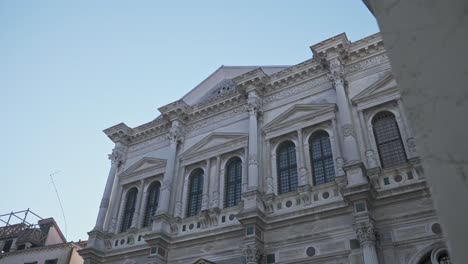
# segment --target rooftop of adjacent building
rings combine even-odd
[[[86,241],[68,242],[53,217],[43,218],[33,212],[29,209],[26,210],[18,211],[0,215],[0,254],[5,254],[25,250],[66,246],[75,246],[80,248],[86,246]]]

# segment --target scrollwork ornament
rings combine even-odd
[[[113,149],[111,154],[108,155],[109,160],[111,160],[111,162],[114,166],[114,164],[120,166],[122,162],[123,157],[123,153],[122,150],[116,147],[116,148]]]
[[[414,138],[408,138],[407,141],[407,146],[410,153],[415,154],[416,152],[416,142]]]
[[[258,163],[255,155],[249,155],[249,159],[248,164],[251,165],[256,165],[254,166],[258,165]]]
[[[336,163],[337,175],[345,175],[345,173],[343,169],[344,165],[344,159],[341,157],[337,157],[336,159]]]
[[[272,177],[268,177],[267,180],[266,189],[266,193],[268,194],[273,193],[273,179]]]
[[[299,175],[300,185],[304,185],[306,184],[307,174],[307,169],[305,167],[301,167],[299,170]]]
[[[377,167],[377,164],[374,152],[373,150],[368,150],[365,152],[367,163],[369,168],[373,168]]]

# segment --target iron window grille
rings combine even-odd
[[[187,214],[187,217],[189,217],[197,215],[201,210],[202,199],[203,193],[203,185],[204,179],[203,170],[199,169],[195,169],[197,170],[193,171],[189,178],[190,179],[189,186]]]
[[[225,187],[224,198],[225,203],[224,206],[225,208],[234,206],[239,203],[241,199],[242,177],[242,161],[238,158],[234,158],[227,162],[225,173],[225,184],[224,189]]]
[[[296,152],[295,146],[293,142],[288,141],[283,143],[278,147],[277,154],[277,160],[278,182],[278,193],[280,194],[295,191],[297,190],[298,182]]]
[[[122,221],[120,228],[120,232],[125,232],[131,227],[133,218],[135,211],[136,202],[138,191],[136,188],[132,188],[127,192],[126,196],[126,200],[123,214]]]
[[[145,214],[143,222],[143,227],[151,226],[152,218],[156,213],[158,206],[161,183],[157,181],[152,183],[151,184],[148,189],[147,194],[147,199],[146,203]]]
[[[334,181],[335,177],[334,165],[331,145],[328,133],[324,131],[318,131],[311,136],[309,140],[309,146],[311,161],[312,168],[313,180],[314,185],[318,185]]]
[[[401,137],[399,129],[395,117],[392,113],[386,111],[378,113],[374,118],[372,122],[373,126],[374,134],[377,146],[381,164],[382,168],[386,168],[401,164],[407,163],[407,158],[403,143]]]

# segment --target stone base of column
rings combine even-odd
[[[264,212],[266,211],[262,200],[262,195],[257,189],[253,190],[242,193],[242,210],[247,211],[252,210],[256,210],[258,209]]]
[[[152,226],[152,231],[156,233],[161,233],[169,235],[172,233],[171,225],[175,220],[169,216],[165,213],[159,213],[154,216],[153,215]]]
[[[89,237],[86,247],[78,251],[79,255],[83,257],[84,263],[90,264],[94,264],[101,263],[105,255],[105,250],[111,248],[112,244],[111,245],[110,239],[111,235],[98,230],[93,230],[88,233]]]
[[[353,186],[357,185],[366,184],[368,183],[366,175],[366,170],[362,162],[358,161],[351,161],[346,164],[343,168],[345,172],[347,178],[348,186]]]
[[[144,235],[143,238],[149,245],[150,249],[148,253],[150,255],[148,256],[149,262],[147,263],[152,263],[163,264],[167,263],[168,250],[170,243],[170,237],[163,233],[153,232],[152,233]]]

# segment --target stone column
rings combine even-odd
[[[328,75],[329,80],[332,81],[336,91],[339,117],[339,119],[343,136],[343,142],[342,149],[345,162],[345,166],[344,166],[348,180],[348,185],[354,185],[366,183],[366,179],[360,166],[360,157],[358,144],[352,119],[351,108],[347,94],[345,90],[345,73],[344,66],[340,60],[339,56],[329,59],[330,72]]]
[[[362,110],[359,110],[358,112],[361,129],[363,133],[364,143],[366,151],[365,153],[367,162],[368,168],[373,168],[377,167],[377,163],[375,154],[375,150],[373,150],[370,141],[367,124],[365,120],[364,115]]]
[[[175,172],[175,166],[177,155],[177,145],[180,140],[182,140],[182,134],[183,136],[182,127],[180,121],[174,120],[168,135],[168,139],[170,140],[169,153],[167,162],[166,166],[166,170],[163,181],[162,181],[160,197],[158,207],[157,214],[167,214],[169,209],[171,187],[173,180]]]
[[[135,206],[136,210],[133,216],[131,227],[132,228],[139,228],[140,226],[140,221],[141,217],[140,216],[142,212],[142,199],[144,191],[143,190],[144,187],[143,180],[140,180],[140,186],[139,191],[137,195],[136,205]]]
[[[356,231],[362,249],[364,260],[364,264],[379,264],[375,245],[376,241],[375,233],[373,225],[370,221],[366,223],[358,223]]]
[[[345,173],[343,169],[344,164],[344,160],[342,156],[341,143],[340,141],[339,132],[337,128],[336,119],[332,119],[332,128],[335,134],[334,139],[336,147],[336,152],[337,157],[335,158],[336,166],[336,172],[335,172],[337,177],[344,176],[345,176]]]
[[[224,177],[224,175],[221,175],[221,170],[220,172],[221,166],[221,157],[218,155],[216,158],[216,169],[215,174],[213,178],[213,182],[211,195],[211,207],[214,208],[218,208],[221,206],[219,205],[220,199],[220,194],[219,187],[220,177]]]
[[[258,264],[260,259],[261,259],[263,252],[263,248],[259,245],[256,243],[251,243],[253,244],[248,244],[244,249],[244,255],[246,259],[246,264]]]
[[[297,131],[298,139],[298,152],[299,169],[298,173],[299,177],[299,186],[308,185],[307,169],[304,158],[304,146],[302,129],[298,129]]]
[[[329,80],[332,81],[336,91],[339,117],[339,121],[341,122],[341,126],[343,135],[343,152],[346,162],[360,161],[358,144],[357,143],[354,126],[352,121],[351,108],[349,102],[348,97],[345,90],[345,75],[344,66],[338,57],[332,58],[329,63],[330,65],[330,72],[328,76]]]
[[[209,186],[211,170],[211,160],[209,157],[206,161],[206,172],[203,181],[203,190],[202,201],[201,210],[207,210],[208,208],[209,194],[208,196],[209,190]]]
[[[99,210],[98,215],[94,229],[102,231],[104,227],[104,223],[108,210],[110,198],[112,191],[115,177],[118,169],[122,161],[123,157],[123,146],[121,143],[117,143],[111,154],[109,154],[109,158],[111,161],[111,167],[108,176],[103,195],[101,201]]]
[[[259,108],[259,100],[257,92],[254,90],[248,91],[248,101],[249,123],[249,131],[248,154],[248,189],[256,189],[258,185],[258,127],[257,116]]]

